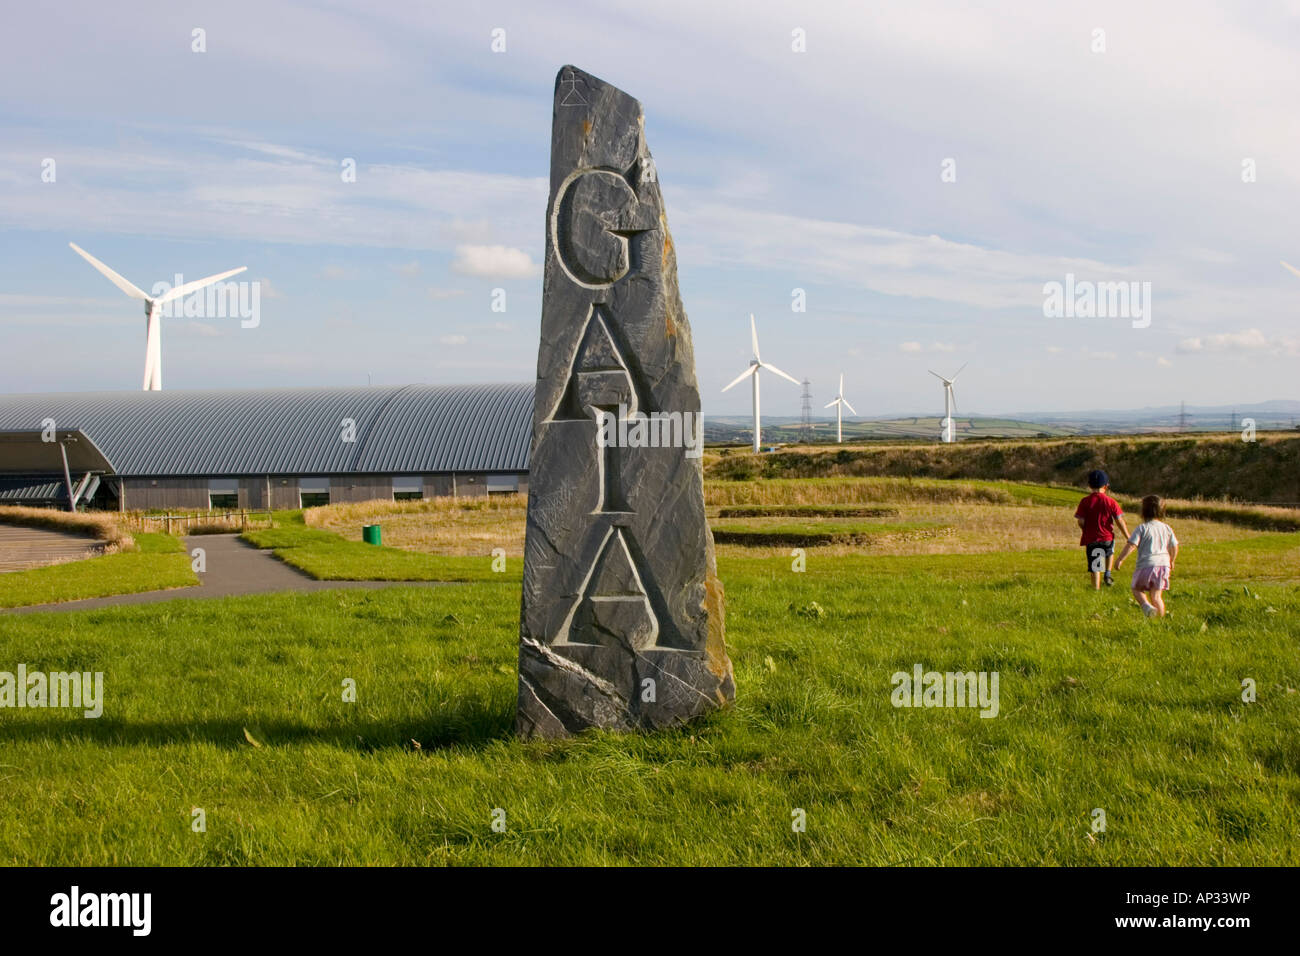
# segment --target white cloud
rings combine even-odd
[[[93,298],[31,294],[0,293],[0,307],[23,306],[54,307],[95,307],[119,305],[127,299],[113,297]]]
[[[1051,354],[1060,354],[1065,350],[1059,346],[1047,346],[1046,351]]]
[[[259,294],[262,299],[280,299],[284,298],[284,294],[274,286],[271,279],[263,277],[255,280],[258,284],[259,288]]]
[[[923,346],[921,342],[909,341],[900,344],[900,350],[904,352],[913,353],[920,353],[924,352],[937,353],[950,353],[957,351],[957,346],[951,343],[933,342],[928,346]]]
[[[435,300],[440,300],[453,298],[465,295],[465,290],[444,288],[431,287],[427,289],[428,297]]]
[[[1178,345],[1178,351],[1186,353],[1203,352],[1258,351],[1274,349],[1280,347],[1284,350],[1293,343],[1282,341],[1272,341],[1259,329],[1253,328],[1238,332],[1217,334],[1201,337],[1191,337],[1183,339]]]
[[[413,278],[418,276],[422,273],[422,269],[420,265],[417,261],[412,261],[408,263],[396,264],[389,267],[400,276]]]
[[[457,334],[439,336],[439,344],[450,346],[457,346],[467,344],[468,340],[466,336]]]
[[[332,281],[345,280],[352,280],[357,278],[358,274],[356,270],[350,267],[335,264],[331,264],[323,268],[319,274],[319,278]]]
[[[1173,363],[1168,359],[1162,356],[1156,358],[1156,362],[1157,366],[1162,367],[1171,367]]]
[[[202,337],[216,337],[222,334],[220,330],[213,324],[201,322],[190,321],[177,324],[173,323],[170,324],[172,328],[179,332],[188,333]]]
[[[539,269],[525,250],[499,245],[484,246],[472,245],[461,245],[456,248],[456,257],[451,266],[452,270],[460,274],[479,277],[507,279],[516,278],[529,278],[538,274]]]

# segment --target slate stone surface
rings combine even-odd
[[[543,301],[530,475],[521,621],[517,733],[526,737],[558,737],[593,727],[627,730],[674,726],[731,702],[736,689],[724,641],[724,599],[705,513],[700,458],[689,454],[700,409],[691,333],[678,291],[675,255],[639,103],[619,89],[568,65],[556,77]],[[677,413],[685,427],[650,427],[650,444],[620,435],[614,448],[602,444],[601,415],[623,416],[622,429],[608,428],[603,434],[616,436],[640,415],[659,420]]]

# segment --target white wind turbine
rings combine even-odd
[[[143,386],[143,390],[161,390],[161,355],[160,310],[165,303],[182,298],[186,295],[244,271],[247,267],[241,267],[223,273],[180,285],[155,298],[151,297],[103,263],[73,243],[69,243],[70,247],[124,292],[134,298],[143,300],[147,323],[146,330],[147,340]]]
[[[847,407],[856,416],[856,411],[851,405],[843,396],[843,375],[841,372],[839,386],[839,390],[835,399],[823,407],[827,408],[835,406],[837,410],[837,443],[842,443],[842,413],[843,407]]]
[[[753,433],[753,451],[757,454],[760,450],[760,397],[759,370],[764,369],[777,374],[797,385],[801,384],[790,375],[771,365],[762,361],[760,356],[755,323],[753,314],[750,314],[753,355],[748,369],[721,390],[725,392],[748,377],[752,377],[752,395],[754,420]]]
[[[946,378],[931,370],[930,374],[934,375],[943,382],[945,397],[945,416],[943,420],[941,431],[941,443],[953,443],[955,439],[955,431],[952,416],[956,410],[953,384],[968,363],[965,363],[950,379]]]

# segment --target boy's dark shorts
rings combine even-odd
[[[1113,555],[1114,540],[1084,545],[1086,559],[1089,572],[1105,572],[1108,559]],[[1100,567],[1095,569],[1094,564],[1100,555]]]

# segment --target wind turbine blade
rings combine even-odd
[[[184,284],[173,289],[159,297],[157,301],[161,304],[177,299],[226,278],[246,271],[246,267],[240,267],[226,272]]]
[[[843,375],[841,372],[839,382],[839,388],[837,394],[838,396],[842,396],[844,391],[843,386]]]
[[[957,410],[955,399],[955,393],[953,389],[949,386],[948,390],[952,411],[955,413]]]
[[[823,407],[828,408],[837,405],[841,400],[837,397],[837,398],[828,403]]]
[[[937,373],[932,370],[928,370],[930,374],[938,378],[946,383],[948,380],[938,373]]]
[[[847,400],[842,400],[847,408],[855,415],[857,414],[856,411]]]
[[[956,379],[961,373],[969,363],[964,363],[962,367],[955,373],[950,382],[955,382]]]
[[[1288,263],[1284,261],[1281,261],[1281,265],[1288,270],[1294,274],[1300,277],[1300,269],[1298,269]]]
[[[143,300],[149,298],[145,293],[122,276],[75,244],[70,242],[69,246],[120,289],[131,297]]]
[[[760,362],[761,367],[777,374],[797,385],[802,383],[783,371],[769,364]]]
[[[751,375],[755,374],[758,368],[758,365],[751,365],[735,379],[721,390],[721,391],[725,392]]]
[[[750,316],[751,322],[751,334],[753,354],[754,358],[761,362],[754,315],[751,312]]]

